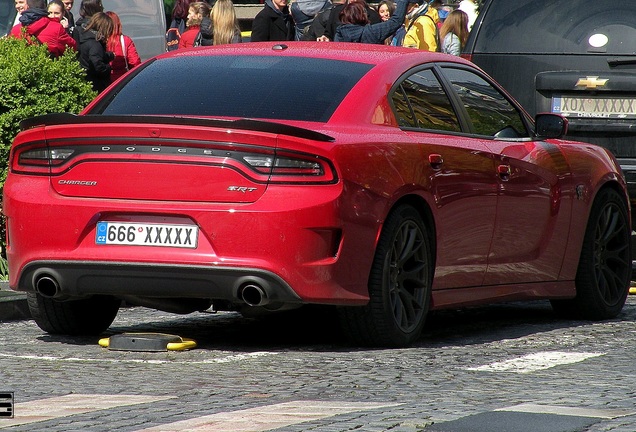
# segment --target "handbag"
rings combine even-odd
[[[120,36],[120,40],[122,48],[123,55],[126,67],[126,71],[130,70],[129,69],[129,67],[127,59],[126,44],[125,46],[124,38],[123,34],[121,35]]]

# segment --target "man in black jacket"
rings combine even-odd
[[[265,7],[256,16],[253,21],[252,26],[251,41],[255,42],[262,41],[290,41],[294,40],[295,36],[294,24],[287,5],[287,0],[265,0]]]

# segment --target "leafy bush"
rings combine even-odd
[[[97,95],[86,80],[85,72],[78,63],[74,52],[70,50],[56,60],[51,60],[45,45],[28,45],[24,40],[9,37],[0,39],[0,101],[0,169],[1,173],[0,186],[6,176],[7,158],[11,143],[19,131],[19,122],[23,119],[38,115],[57,112],[69,112],[78,113]]]
[[[77,62],[75,52],[69,50],[62,56],[54,60],[50,58],[45,45],[29,45],[22,39],[8,37],[0,39],[0,190],[6,178],[9,152],[12,141],[19,131],[19,122],[24,119],[38,115],[59,112],[79,113],[96,95],[91,86],[86,80],[85,72]],[[4,247],[4,220],[0,225],[0,241]]]

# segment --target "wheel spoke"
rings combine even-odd
[[[628,246],[624,241],[628,226],[619,209],[614,205],[608,205],[601,213],[598,222],[594,245],[595,249],[594,264],[597,285],[601,295],[605,301],[611,304],[620,299],[625,281],[625,270],[631,266],[631,259]]]
[[[408,331],[417,324],[426,304],[425,294],[427,271],[427,265],[424,247],[424,237],[418,226],[411,221],[406,221],[396,233],[389,258],[387,272],[390,302],[395,320],[403,331]]]

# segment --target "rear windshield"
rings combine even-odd
[[[162,59],[152,62],[122,87],[93,110],[90,114],[121,115],[180,115],[274,119],[326,122],[349,91],[372,66],[367,64],[311,58],[262,56],[194,56]]]
[[[492,0],[477,38],[475,52],[494,53],[538,53],[561,54],[591,54],[589,53],[628,55],[636,53],[636,0],[617,0]]]

